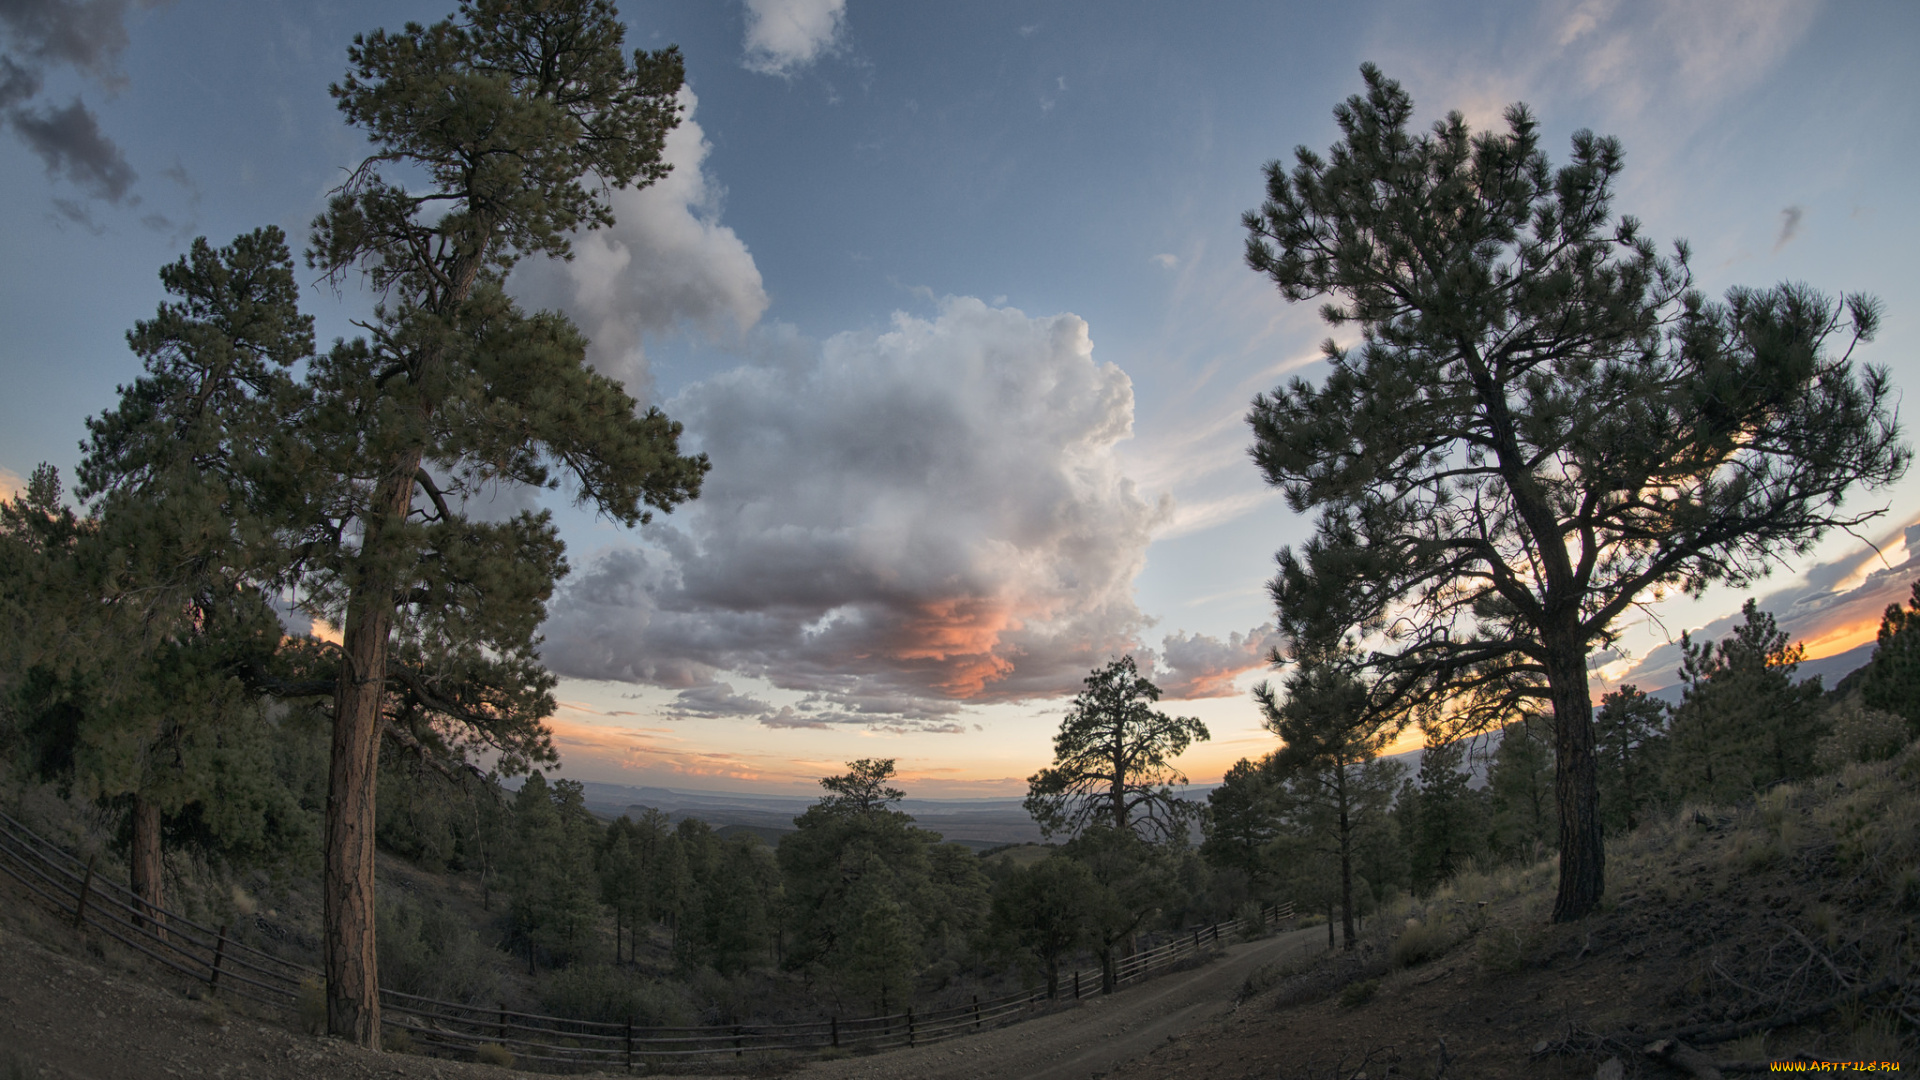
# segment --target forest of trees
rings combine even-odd
[[[1449,740],[1441,727],[1430,728],[1417,772],[1377,753],[1393,724],[1366,721],[1363,691],[1310,683],[1317,669],[1308,667],[1291,679],[1283,701],[1263,688],[1260,698],[1282,747],[1258,760],[1241,759],[1210,794],[1203,856],[1219,873],[1236,875],[1255,896],[1284,896],[1347,927],[1345,942],[1352,947],[1352,921],[1399,892],[1425,896],[1465,869],[1532,863],[1554,854],[1559,835],[1551,722],[1524,712],[1489,736]],[[1733,632],[1716,643],[1683,637],[1681,700],[1673,706],[1628,684],[1602,696],[1595,710],[1595,754],[1600,814],[1607,834],[1619,834],[1690,805],[1731,804],[1848,763],[1889,759],[1920,733],[1920,690],[1905,652],[1920,635],[1920,582],[1912,602],[1886,611],[1874,658],[1828,691],[1819,679],[1796,679],[1802,651],[1750,600]]]

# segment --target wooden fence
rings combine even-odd
[[[487,1043],[512,1051],[517,1061],[565,1069],[623,1067],[628,1071],[671,1059],[773,1052],[813,1052],[833,1048],[872,1050],[928,1044],[1025,1019],[1047,1001],[1043,990],[1027,991],[926,1011],[801,1023],[658,1027],[579,1020],[443,1001],[382,988],[382,1023],[433,1052],[470,1056]],[[317,994],[322,973],[247,945],[231,935],[227,926],[209,927],[167,910],[151,908],[124,886],[96,875],[93,860],[82,860],[0,812],[0,869],[79,928],[90,927],[177,973],[206,984],[212,994],[232,994],[273,1008],[297,1012],[302,994]],[[1242,919],[1187,930],[1119,962],[1119,986],[1141,981],[1250,928]],[[1100,970],[1074,970],[1070,988],[1075,999],[1099,990]],[[1264,906],[1260,917],[1268,926],[1293,916],[1292,904]]]

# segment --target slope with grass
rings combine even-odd
[[[1920,1068],[1920,982],[1916,981],[1915,913],[1920,909],[1920,743],[1891,761],[1857,766],[1732,807],[1690,807],[1609,843],[1609,894],[1599,913],[1572,924],[1551,925],[1553,863],[1464,875],[1426,900],[1403,902],[1377,914],[1356,954],[1326,954],[1261,970],[1247,981],[1233,1014],[1111,1074],[1113,1078],[1213,1077],[1270,1080],[1353,1080],[1357,1077],[1483,1078],[1705,1075],[1715,1061],[1723,1074],[1764,1070],[1764,1062],[1795,1057],[1893,1062]],[[1645,1051],[1665,1037],[1665,1059]]]

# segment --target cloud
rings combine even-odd
[[[845,0],[745,0],[746,26],[743,66],[757,73],[788,77],[836,48],[844,28]]]
[[[1781,226],[1772,251],[1776,254],[1797,236],[1805,214],[1804,207],[1792,204],[1781,211]]]
[[[0,499],[10,500],[24,494],[26,487],[25,481],[22,477],[8,469],[0,466]]]
[[[49,176],[63,176],[91,196],[114,204],[124,200],[137,176],[115,143],[101,132],[96,117],[77,97],[66,107],[40,110],[14,109],[7,118],[24,143],[43,161]]]
[[[1132,647],[1147,624],[1131,595],[1153,530],[1170,512],[1169,502],[1148,503],[1123,474],[1113,448],[1132,431],[1131,381],[1115,365],[1095,363],[1085,321],[1069,314],[1041,318],[960,297],[946,301],[932,320],[897,314],[884,332],[842,333],[806,352],[790,347],[782,362],[740,368],[691,386],[668,406],[715,465],[699,501],[646,529],[647,545],[614,547],[593,558],[556,596],[546,628],[545,661],[560,675],[689,689],[714,685],[720,672],[735,672],[805,696],[775,723],[902,725],[946,731],[963,703],[1042,698],[1075,691],[1088,668]]]
[[[125,199],[137,176],[116,144],[103,133],[93,112],[77,96],[67,107],[32,108],[31,103],[42,87],[47,65],[69,66],[111,92],[125,85],[116,65],[129,40],[124,19],[132,0],[0,0],[0,29],[4,29],[8,48],[0,56],[0,109],[4,109],[6,123],[43,162],[50,176],[63,176],[92,197],[116,204]],[[58,206],[63,215],[89,225],[84,209],[68,200]]]
[[[1207,635],[1178,633],[1164,637],[1156,672],[1156,680],[1166,699],[1179,700],[1235,696],[1239,692],[1233,683],[1243,673],[1268,665],[1268,654],[1282,642],[1274,624],[1264,624],[1245,634],[1233,632],[1224,641]]]
[[[1774,615],[1778,626],[1806,647],[1809,660],[1832,656],[1873,641],[1885,607],[1907,600],[1913,580],[1920,578],[1920,518],[1883,536],[1876,545],[1880,550],[1864,549],[1810,568],[1794,585],[1757,597],[1757,606]],[[1646,690],[1676,684],[1681,654],[1677,641],[1656,646],[1612,682],[1635,684]],[[1692,631],[1695,640],[1716,641],[1730,634],[1742,616],[1736,610]]]
[[[1761,84],[1815,23],[1820,5],[1784,0],[1750,0],[1735,7],[1696,0],[1549,0],[1528,6],[1515,5],[1498,32],[1480,36],[1473,48],[1434,50],[1430,19],[1448,18],[1444,12],[1407,8],[1403,16],[1380,19],[1383,38],[1368,49],[1389,75],[1405,78],[1417,101],[1432,109],[1459,109],[1476,130],[1504,130],[1502,112],[1509,103],[1521,100],[1546,111],[1576,107],[1600,131],[1628,134],[1657,133],[1652,146],[1683,143],[1686,135],[1714,122],[1717,108]]]
[[[614,192],[611,199],[616,225],[575,237],[572,261],[534,260],[523,263],[513,276],[514,289],[526,302],[565,310],[591,339],[590,358],[598,369],[623,381],[630,393],[645,399],[651,388],[643,335],[667,333],[688,325],[710,336],[743,331],[756,323],[769,304],[760,273],[745,244],[732,229],[718,223],[724,192],[705,172],[704,164],[711,147],[693,116],[698,103],[691,90],[681,90],[684,120],[667,138],[662,157],[673,167],[666,177],[649,187]]]
[[[678,694],[669,714],[672,719],[700,718],[705,719],[740,716],[749,716],[771,712],[772,708],[768,703],[747,695],[736,694],[729,683],[714,683],[684,689]]]

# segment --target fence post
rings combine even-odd
[[[89,857],[77,903],[74,918],[74,927],[77,929],[82,927],[85,908],[95,867],[97,854]]]
[[[1081,997],[1081,973],[1077,968],[1074,972],[1074,998],[1077,1002]]]
[[[734,1045],[737,1057],[743,1056],[742,1043],[742,1027],[737,1024],[734,1028]]]
[[[506,1039],[507,1010],[504,1001],[499,1004],[498,1017],[498,1027],[497,1038],[503,1046]]]
[[[837,1022],[837,1016],[830,1017],[830,1027],[831,1047],[838,1048],[840,1044]]]
[[[226,924],[221,925],[212,964],[209,982],[210,986],[209,995],[217,994],[218,983],[227,936],[228,928]]]
[[[627,1073],[631,1075],[634,1068],[634,1041],[633,1022],[630,1017],[626,1025],[625,1036],[625,1060]]]
[[[975,1029],[978,1031],[981,1025],[979,1001],[977,993],[972,996],[972,1009]]]
[[[909,1005],[907,1009],[906,1015],[910,1048],[916,1046],[916,1031],[915,1018],[913,1008]]]
[[[1201,946],[1201,930],[1197,927],[1194,932],[1193,941],[1193,949],[1196,955],[1199,953]]]

